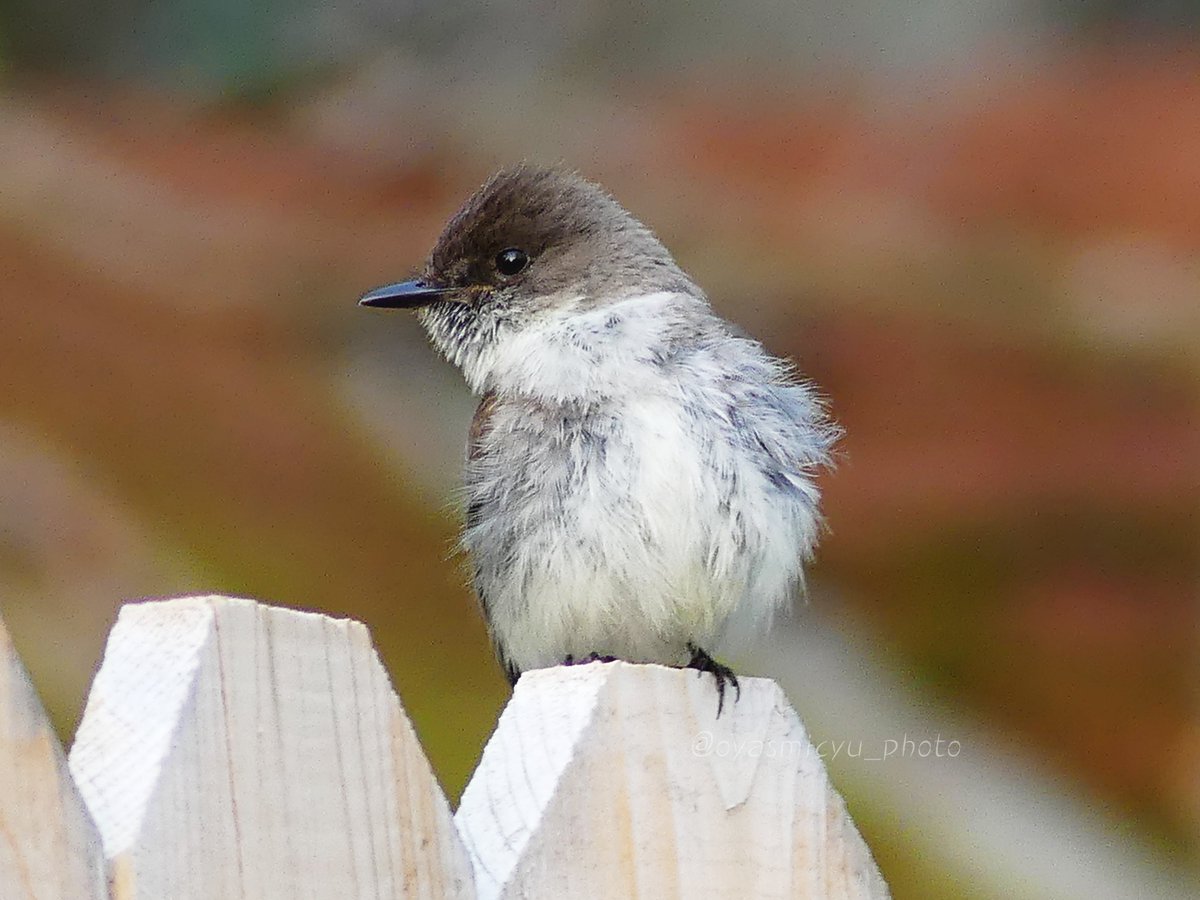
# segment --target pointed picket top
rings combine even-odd
[[[259,898],[473,897],[469,864],[442,794],[362,624],[218,596],[125,605],[111,634],[70,755],[70,767],[101,834],[111,864],[113,900]]]
[[[617,662],[540,670],[523,675],[463,796],[455,819],[473,861],[478,897],[623,896],[633,897],[701,896],[881,898],[888,889],[795,712],[773,681],[742,678],[741,697],[718,717],[716,693],[710,677],[687,671]]]
[[[7,900],[97,900],[107,897],[107,877],[99,838],[67,770],[66,760],[4,625],[0,619],[0,898]]]

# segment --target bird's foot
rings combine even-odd
[[[717,716],[719,717],[723,709],[723,703],[727,684],[733,687],[735,691],[735,702],[740,696],[740,687],[736,674],[728,667],[716,661],[705,651],[694,644],[690,642],[686,645],[691,658],[685,667],[696,669],[699,675],[709,671],[715,678],[718,696],[718,705]]]
[[[584,657],[577,658],[572,654],[567,655],[563,660],[562,664],[567,666],[576,665],[582,665],[594,662],[600,662],[607,663],[617,661],[617,657],[609,655],[602,655],[594,651]]]

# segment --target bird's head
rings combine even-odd
[[[499,171],[472,195],[448,223],[417,278],[372,290],[359,301],[364,307],[415,308],[434,342],[451,361],[464,366],[490,345],[532,326],[548,315],[584,313],[642,293],[697,290],[656,237],[602,189],[567,170],[520,165]]]

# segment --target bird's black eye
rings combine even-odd
[[[501,275],[511,277],[521,272],[529,264],[529,257],[524,251],[518,248],[509,248],[500,252],[495,259],[496,268]]]

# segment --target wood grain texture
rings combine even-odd
[[[476,885],[480,898],[577,896],[753,898],[887,898],[887,888],[797,716],[774,681],[743,678],[741,695],[718,719],[712,678],[659,666],[599,663],[529,672],[523,676],[463,796],[456,820],[475,868]]]
[[[107,880],[99,836],[69,775],[66,760],[2,621],[0,621],[0,898],[6,900],[87,900],[107,897]]]
[[[448,898],[473,896],[470,868],[444,798],[362,624],[220,597],[203,597],[124,606],[110,638],[70,756],[71,771],[98,826],[112,870],[114,900],[256,898]]]

